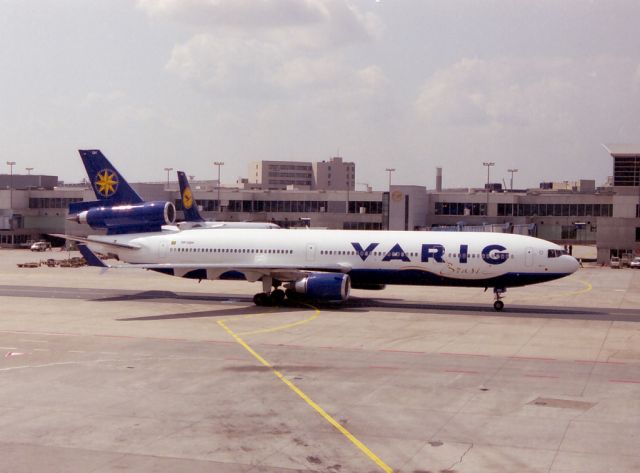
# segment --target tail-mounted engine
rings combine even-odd
[[[93,207],[70,216],[68,220],[83,224],[87,224],[93,229],[107,229],[108,234],[114,234],[159,231],[163,225],[170,225],[175,222],[176,212],[174,204],[170,202],[160,201],[155,201],[132,205]]]

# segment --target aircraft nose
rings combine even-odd
[[[564,255],[561,257],[563,268],[567,273],[573,273],[577,271],[580,265],[579,261],[574,257],[570,255]]]

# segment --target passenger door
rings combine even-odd
[[[530,247],[527,247],[525,251],[525,266],[529,267],[533,266],[534,256],[534,249]]]
[[[306,260],[307,262],[311,262],[315,261],[316,249],[316,245],[312,243],[308,243],[306,246]]]

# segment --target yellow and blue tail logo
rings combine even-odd
[[[191,209],[191,208],[193,204],[193,196],[190,187],[188,187],[184,189],[182,199],[184,208],[187,209]]]
[[[184,215],[184,220],[190,222],[200,222],[204,221],[199,212],[195,203],[191,189],[186,176],[184,172],[178,171],[178,178],[182,200],[182,204]]]
[[[144,202],[142,198],[133,190],[127,182],[117,170],[109,161],[100,150],[79,150],[82,160],[96,196],[104,205],[130,205]]]
[[[119,182],[118,177],[114,170],[110,169],[104,169],[99,171],[95,177],[93,184],[97,194],[98,195],[105,198],[109,198],[115,194],[117,190]]]

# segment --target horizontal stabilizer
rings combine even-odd
[[[107,268],[109,267],[94,253],[84,244],[78,244],[77,246],[80,252],[86,261],[88,266]]]
[[[102,245],[116,248],[135,249],[140,249],[140,245],[126,243],[122,242],[103,240],[95,238],[84,237],[62,234],[49,234],[55,237],[78,242],[86,244],[98,244]]]

